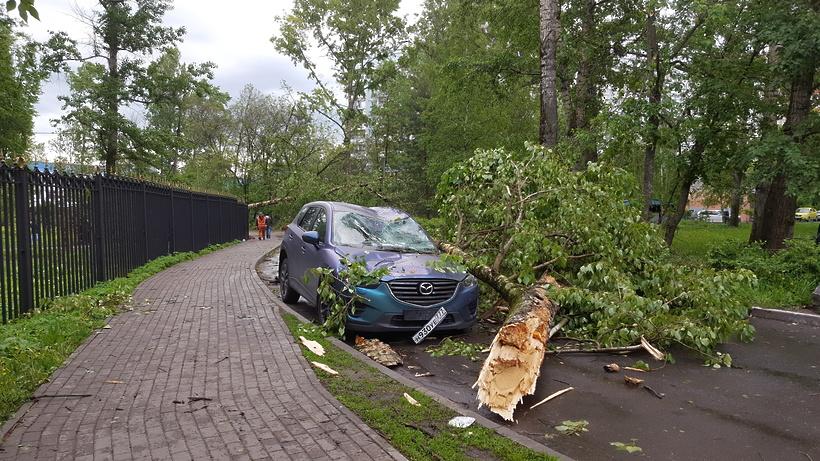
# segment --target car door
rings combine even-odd
[[[287,246],[288,264],[292,286],[296,288],[299,293],[307,299],[313,299],[311,292],[307,288],[304,279],[305,272],[309,266],[305,252],[305,247],[310,246],[302,240],[302,235],[306,232],[313,229],[314,222],[317,214],[320,209],[320,206],[310,206],[302,215],[286,238],[288,241]]]
[[[319,235],[319,245],[314,245],[303,242],[302,253],[305,263],[305,271],[306,277],[303,277],[307,294],[306,299],[315,302],[315,297],[319,283],[319,279],[317,275],[311,273],[310,269],[317,268],[325,266],[320,253],[327,244],[327,211],[323,208],[319,208],[309,230],[317,231]]]

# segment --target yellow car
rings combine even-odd
[[[800,221],[816,221],[818,217],[816,208],[804,207],[802,208],[798,208],[795,213],[795,220]]]

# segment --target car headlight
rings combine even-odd
[[[464,287],[471,287],[477,285],[477,279],[471,274],[467,274],[463,280],[459,283]]]

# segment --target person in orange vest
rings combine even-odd
[[[262,240],[265,238],[266,224],[265,216],[261,212],[256,215],[256,220],[258,232],[258,240]]]

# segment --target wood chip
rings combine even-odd
[[[108,325],[103,326],[102,329],[111,329],[111,326],[107,324]]]
[[[620,366],[616,363],[613,363],[605,365],[603,367],[606,372],[612,373],[616,373],[620,371]]]
[[[314,361],[310,362],[316,367],[332,375],[338,375],[338,372],[334,370],[325,364],[318,362]]]
[[[415,376],[416,377],[429,377],[434,376],[431,372],[427,371],[429,372],[420,373],[416,373]]]
[[[530,407],[530,409],[534,409],[534,408],[555,398],[561,395],[574,389],[574,387],[570,387],[563,389],[552,394],[535,404]]]
[[[624,376],[624,382],[628,384],[634,386],[638,386],[644,382],[644,380],[642,379],[637,378],[629,376]]]
[[[663,353],[659,350],[653,346],[641,335],[641,346],[654,358],[659,361],[663,361],[665,357]]]
[[[388,367],[400,366],[403,362],[401,356],[387,344],[377,339],[366,339],[358,335],[355,340],[355,344],[357,349],[378,363]]]
[[[303,336],[300,336],[299,338],[302,344],[309,350],[316,355],[321,356],[325,355],[325,351],[322,345],[316,341],[307,339]]]
[[[407,393],[405,392],[403,395],[406,400],[412,405],[419,407],[421,406],[421,404],[411,396]]]
[[[107,384],[123,384],[126,382],[119,380],[107,380],[103,382]]]
[[[648,370],[645,370],[638,368],[626,366],[622,368],[625,370],[627,370],[644,373]]]

